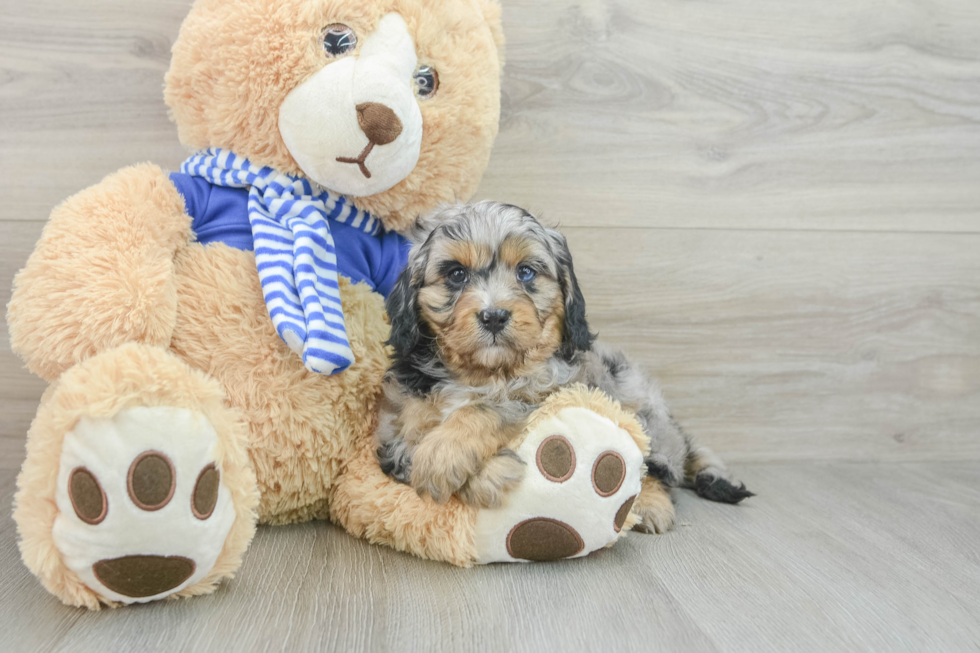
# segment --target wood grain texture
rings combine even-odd
[[[501,565],[462,570],[369,545],[324,522],[260,529],[238,577],[211,596],[97,613],[65,608],[43,590],[18,561],[9,515],[0,516],[0,621],[6,650],[17,651],[388,651],[691,651],[973,651],[980,633],[980,564],[972,545],[980,535],[980,467],[949,463],[796,465],[745,465],[739,472],[759,496],[737,508],[710,503],[677,491],[678,527],[664,537],[632,534],[613,548],[573,562]],[[9,503],[13,476],[0,471],[0,500]]]
[[[39,400],[46,386],[45,382],[28,371],[21,360],[10,350],[7,325],[5,318],[0,325],[0,395],[0,470],[18,470],[25,455],[25,442],[26,434],[37,408]],[[26,261],[40,235],[43,226],[41,222],[9,222],[0,222],[0,305],[5,307],[10,299],[13,277]]]
[[[832,232],[614,229],[566,229],[589,309],[590,321],[604,340],[621,345],[659,378],[674,412],[684,425],[731,460],[837,459],[865,460],[980,459],[980,235]]]
[[[502,131],[481,193],[552,213],[571,226],[599,225],[794,229],[907,230],[977,232],[980,225],[980,39],[980,4],[972,0],[896,0],[855,3],[850,0],[727,0],[720,2],[605,0],[538,0],[504,4],[508,47]]]
[[[716,3],[669,0],[507,0],[504,13],[508,43],[502,131],[481,193],[559,214],[568,225],[687,226],[737,228],[977,231],[980,227],[980,40],[980,5],[970,0],[878,0],[857,5],[849,1],[728,0]],[[34,0],[11,9],[0,27],[0,150],[0,168],[6,192],[3,219],[43,220],[54,204],[123,165],[150,159],[174,169],[184,156],[162,102],[161,81],[187,1],[167,0],[136,5],[126,0]]]

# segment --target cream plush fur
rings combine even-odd
[[[178,597],[209,592],[236,571],[258,523],[281,524],[319,518],[331,518],[355,535],[424,557],[468,567],[480,559],[475,537],[478,513],[455,500],[440,506],[383,476],[373,455],[372,437],[389,330],[381,296],[341,278],[341,296],[355,364],[339,376],[312,374],[277,336],[264,303],[252,252],[196,243],[181,195],[161,167],[145,164],[118,171],[56,208],[25,268],[17,275],[7,315],[12,344],[31,370],[50,382],[27,438],[28,456],[18,480],[15,511],[25,563],[58,598],[68,604],[91,608],[118,603],[67,567],[51,533],[57,518],[58,473],[64,440],[82,420],[108,419],[130,408],[161,406],[188,410],[207,419],[218,437],[211,455],[234,506],[235,519],[215,565],[198,581],[175,592]],[[196,0],[175,44],[164,93],[182,142],[191,150],[217,146],[290,174],[304,175],[280,135],[278,117],[287,94],[336,61],[324,57],[318,38],[327,24],[344,23],[362,37],[370,35],[384,17],[396,12],[413,40],[418,60],[436,67],[441,80],[437,97],[419,102],[423,130],[417,163],[403,179],[385,191],[353,200],[395,230],[407,228],[417,215],[443,202],[468,198],[477,188],[497,132],[502,39],[497,3],[482,0]],[[643,450],[645,438],[634,420],[610,402],[572,392],[554,400],[592,409],[607,420],[609,429],[624,429]],[[165,543],[147,542],[145,551],[120,551],[118,555],[167,554]],[[176,483],[186,495],[188,478],[179,469]],[[125,470],[113,469],[100,482],[125,477]],[[158,444],[159,450],[180,446],[176,437]],[[100,460],[97,443],[88,454],[96,467]]]

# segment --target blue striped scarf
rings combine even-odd
[[[330,220],[348,224],[374,236],[380,231],[380,223],[368,213],[357,209],[341,196],[314,186],[306,179],[282,174],[269,167],[259,167],[227,150],[210,149],[197,153],[182,164],[181,172],[203,178],[217,186],[249,189],[248,211],[253,234],[255,258],[265,301],[275,328],[282,340],[301,357],[307,369],[320,374],[334,374],[346,370],[354,361],[347,335],[340,297],[335,247],[329,226]]]

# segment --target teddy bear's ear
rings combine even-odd
[[[501,20],[501,3],[497,0],[477,0],[480,6],[485,19],[491,31],[498,53],[498,58],[502,69],[504,62],[504,52],[505,40]]]

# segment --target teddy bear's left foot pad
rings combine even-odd
[[[109,600],[124,603],[143,602],[164,598],[201,580],[214,567],[235,519],[235,508],[216,461],[217,433],[205,416],[183,408],[159,407],[128,408],[109,418],[84,418],[64,437],[55,498],[59,512],[53,531],[54,543],[64,562],[89,588]]]

